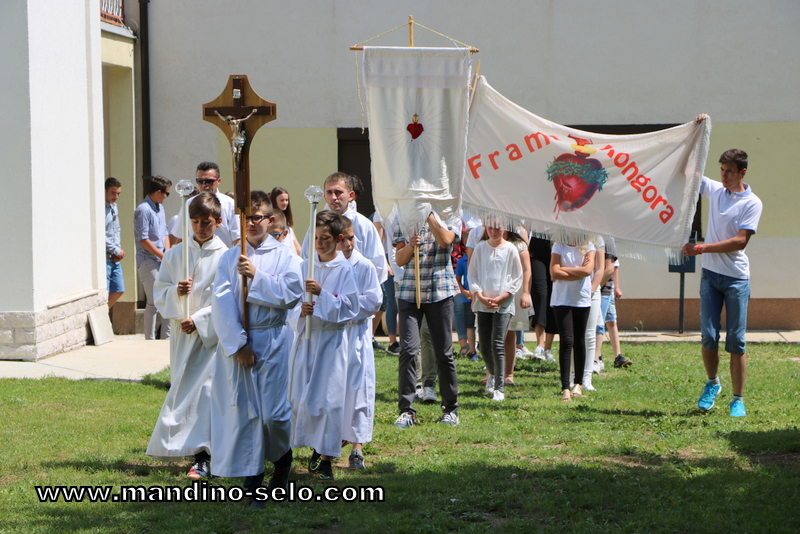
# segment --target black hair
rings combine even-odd
[[[171,187],[172,183],[169,179],[159,175],[153,176],[145,180],[145,194],[149,195],[159,191],[166,193],[167,189]]]
[[[197,167],[197,171],[202,171],[215,170],[217,180],[220,176],[220,172],[219,167],[217,163],[208,161],[200,162]]]

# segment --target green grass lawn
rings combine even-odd
[[[337,486],[382,486],[385,503],[268,503],[264,510],[248,510],[238,503],[39,503],[34,487],[41,485],[140,486],[186,486],[188,462],[166,465],[143,454],[165,394],[166,371],[139,382],[52,379],[34,380],[0,380],[0,533],[78,532],[129,533],[149,532],[204,533],[285,532],[353,533],[520,532],[625,532],[690,533],[713,532],[800,532],[800,431],[798,425],[800,346],[783,344],[750,345],[745,419],[730,419],[726,409],[731,396],[727,365],[721,374],[724,388],[716,409],[704,415],[694,408],[705,378],[697,344],[678,343],[623,346],[623,352],[635,362],[629,369],[610,369],[593,380],[598,391],[568,404],[561,402],[556,364],[520,361],[515,376],[518,386],[507,390],[507,401],[494,404],[479,384],[483,365],[458,358],[461,426],[452,428],[434,423],[441,412],[437,405],[418,405],[419,425],[402,431],[392,427],[396,414],[396,356],[376,355],[378,381],[374,441],[365,447],[366,471],[345,471],[345,457],[334,470]],[[324,487],[304,469],[311,450],[296,450],[292,481],[320,492]],[[213,486],[241,485],[241,479],[213,479]]]

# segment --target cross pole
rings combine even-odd
[[[230,75],[227,85],[220,95],[214,100],[203,105],[203,120],[213,123],[224,132],[231,146],[236,211],[240,216],[241,254],[246,256],[246,217],[250,211],[249,151],[252,139],[260,127],[266,123],[276,119],[276,105],[261,98],[251,87],[247,75]],[[242,275],[242,293],[243,325],[247,330],[247,284],[246,275]]]

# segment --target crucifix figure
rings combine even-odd
[[[234,170],[239,170],[241,166],[241,155],[246,142],[246,134],[241,123],[247,120],[257,112],[257,108],[255,108],[245,117],[237,119],[229,115],[223,116],[216,110],[214,110],[215,114],[221,118],[231,126],[231,151],[233,155]]]
[[[233,155],[233,173],[235,205],[240,216],[241,238],[241,253],[245,256],[247,252],[246,227],[246,215],[250,214],[249,150],[251,141],[258,129],[264,124],[276,118],[276,105],[263,99],[251,88],[246,75],[231,75],[223,92],[213,101],[203,105],[203,119],[217,125],[225,134],[230,144]],[[242,288],[244,319],[243,325],[247,326],[247,281],[243,275]],[[245,120],[251,128],[251,135],[249,140],[245,130]]]

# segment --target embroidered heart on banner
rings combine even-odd
[[[424,129],[423,125],[419,123],[419,119],[418,114],[414,114],[412,119],[412,123],[408,124],[407,129],[411,136],[412,141],[416,139],[423,133]]]

